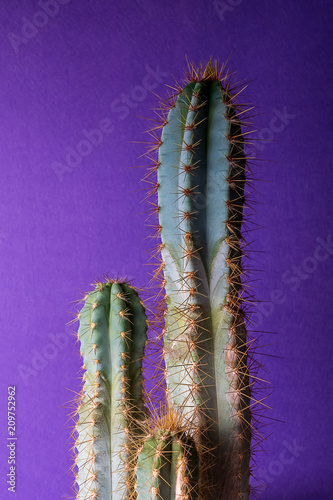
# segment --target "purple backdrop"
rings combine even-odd
[[[271,355],[260,357],[266,364],[260,375],[269,380],[273,393],[265,403],[272,407],[264,421],[263,434],[266,438],[254,465],[264,489],[260,499],[332,499],[330,402],[332,395],[329,371],[332,351],[329,287],[333,260],[331,197],[332,114],[327,111],[332,100],[331,39],[332,7],[324,0],[318,2],[249,0],[155,2],[127,0],[117,3],[88,0],[1,1],[1,79],[0,138],[1,172],[0,221],[2,330],[0,396],[0,499],[37,500],[60,500],[70,497],[69,433],[66,403],[79,388],[78,372],[80,364],[77,348],[73,348],[72,326],[66,326],[76,308],[73,303],[95,278],[108,274],[128,275],[139,287],[147,282],[146,229],[140,203],[143,170],[132,168],[146,162],[138,157],[143,153],[147,122],[140,117],[152,118],[156,99],[152,92],[165,96],[174,76],[181,78],[187,59],[198,63],[212,56],[224,60],[230,56],[230,67],[237,71],[238,79],[251,81],[245,99],[258,107],[254,122],[259,140],[254,148],[260,178],[266,181],[257,183],[255,224],[263,228],[249,235],[255,259],[254,292],[259,301],[253,317],[256,329],[264,332],[259,351]],[[16,385],[17,424],[16,441],[16,495],[7,490],[8,471],[7,387]]]

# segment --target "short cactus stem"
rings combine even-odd
[[[137,500],[198,500],[199,463],[199,459],[193,439],[187,436],[183,431],[179,432],[162,430],[158,430],[152,435],[148,435],[144,441],[141,448],[138,453],[137,484]]]
[[[77,451],[76,464],[78,468],[77,481],[78,492],[77,500],[96,498],[100,500],[121,500],[129,497],[133,489],[133,481],[127,465],[131,460],[130,446],[130,435],[137,435],[139,431],[135,423],[136,419],[144,417],[142,378],[142,361],[146,339],[147,322],[144,308],[135,290],[128,284],[109,280],[107,283],[98,283],[93,291],[87,295],[84,306],[80,314],[80,325],[78,335],[81,345],[85,372],[83,377],[84,383],[81,402],[78,410],[77,437],[76,445]]]

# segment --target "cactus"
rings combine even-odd
[[[165,298],[166,308],[164,339],[165,378],[168,403],[181,410],[184,417],[201,429],[198,447],[203,450],[214,450],[215,462],[211,464],[210,478],[204,478],[204,483],[216,480],[214,498],[233,499],[247,499],[249,494],[249,467],[251,434],[250,417],[250,390],[247,354],[249,348],[241,305],[243,301],[241,231],[243,208],[246,158],[240,120],[241,110],[235,106],[226,74],[221,83],[221,73],[217,66],[210,63],[204,69],[192,70],[187,85],[179,89],[164,122],[158,147],[157,180],[159,231],[162,239],[161,250],[162,259],[159,269],[166,294]],[[201,455],[202,466],[210,458]]]
[[[76,445],[77,451],[76,461],[77,469],[76,482],[78,487],[77,500],[98,499],[109,499],[112,490],[112,500],[118,500],[130,497],[133,486],[131,476],[125,468],[125,463],[131,460],[129,446],[130,434],[136,436],[140,431],[134,422],[144,413],[142,379],[142,361],[146,339],[147,328],[145,311],[136,291],[126,283],[109,281],[105,283],[98,283],[93,291],[86,296],[84,306],[80,313],[80,325],[78,333],[84,362],[84,386],[78,412],[79,417],[76,425],[77,437]]]
[[[198,500],[199,459],[194,442],[183,432],[178,432],[167,431],[159,429],[152,435],[148,435],[144,441],[138,453],[137,472],[137,500],[155,500],[159,499],[168,500],[174,500],[178,499],[187,500]]]
[[[168,103],[163,105],[162,124],[150,131],[157,140],[150,152],[156,150],[159,154],[145,180],[154,185],[150,193],[159,197],[152,210],[158,217],[155,234],[162,239],[157,249],[159,265],[155,275],[160,287],[154,322],[164,324],[156,339],[163,339],[162,355],[154,360],[163,376],[158,385],[165,388],[165,406],[157,420],[154,414],[148,416],[142,386],[142,363],[146,338],[146,318],[142,304],[132,287],[118,281],[99,284],[87,298],[81,313],[79,335],[86,370],[84,387],[77,426],[77,483],[79,487],[78,500],[98,499],[223,500],[248,500],[250,493],[250,449],[253,431],[251,418],[254,401],[251,391],[253,381],[249,375],[248,354],[252,344],[245,327],[243,270],[242,263],[244,241],[242,233],[247,159],[244,150],[245,141],[241,118],[245,110],[235,105],[229,75],[211,60],[206,67],[189,67],[186,84],[178,87]],[[161,137],[156,137],[156,128],[162,129]],[[157,174],[157,180],[151,181],[150,174]]]

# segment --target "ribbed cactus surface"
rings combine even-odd
[[[133,486],[133,480],[126,466],[131,459],[129,446],[130,436],[139,433],[134,421],[144,413],[142,379],[142,366],[147,328],[145,311],[136,291],[126,283],[109,281],[97,284],[95,290],[88,294],[80,314],[80,325],[78,335],[84,362],[84,384],[81,402],[78,413],[77,431],[78,435],[76,444],[77,452],[76,462],[78,470],[76,481],[78,487],[77,500],[97,499],[102,500],[118,500],[131,497]]]

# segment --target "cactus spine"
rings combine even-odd
[[[77,452],[76,464],[78,469],[76,480],[78,487],[77,500],[99,499],[100,500],[129,498],[133,489],[133,479],[125,465],[131,460],[129,445],[130,434],[135,436],[138,432],[135,422],[144,410],[142,382],[142,361],[146,339],[147,324],[144,308],[135,290],[126,283],[108,281],[107,283],[98,283],[94,291],[88,294],[80,314],[80,325],[78,335],[84,360],[84,384],[81,403],[78,412],[77,432],[78,436],[76,444]]]

